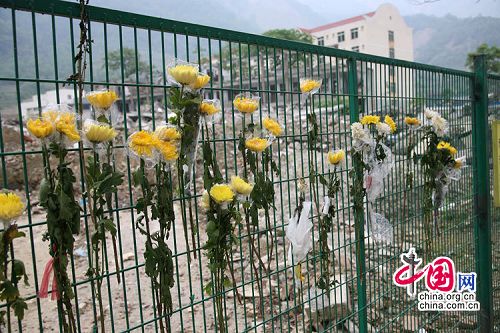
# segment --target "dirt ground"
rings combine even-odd
[[[285,227],[290,213],[295,207],[296,193],[294,177],[308,174],[307,161],[303,158],[308,154],[300,142],[289,140],[287,146],[282,143],[274,158],[280,160],[281,175],[273,180],[282,182],[275,186],[277,211],[272,214],[272,233],[256,231],[265,229],[265,223],[255,230],[258,236],[256,240],[264,266],[256,276],[251,264],[248,238],[245,226],[237,226],[236,233],[241,241],[234,247],[231,262],[239,296],[232,290],[226,294],[227,323],[229,332],[267,332],[272,330],[300,332],[321,331],[321,326],[312,312],[319,304],[310,289],[319,273],[317,260],[313,251],[303,269],[307,278],[303,285],[295,284],[290,270],[284,265],[289,242],[285,238]],[[153,301],[150,282],[142,267],[145,238],[135,228],[136,214],[127,208],[132,203],[126,183],[119,191],[119,201],[118,242],[121,283],[117,281],[112,247],[109,238],[107,244],[107,260],[110,276],[104,279],[103,292],[107,332],[128,330],[150,332],[155,330]],[[371,327],[383,327],[389,320],[393,331],[410,331],[423,325],[431,330],[459,322],[465,330],[473,330],[477,323],[474,317],[447,315],[436,321],[431,315],[415,313],[400,316],[410,305],[403,293],[391,284],[390,275],[399,264],[399,252],[411,246],[422,246],[423,232],[419,227],[418,215],[401,221],[395,216],[401,208],[397,203],[384,206],[395,218],[391,221],[395,226],[395,242],[390,246],[374,244],[370,238],[366,238],[367,252],[367,298],[373,301],[367,309]],[[175,284],[172,290],[175,310],[171,320],[173,332],[214,332],[214,301],[202,291],[211,277],[202,247],[205,242],[205,225],[202,212],[197,208],[200,217],[196,239],[197,258],[188,263],[180,207],[176,202],[176,221],[169,244],[175,255]],[[47,227],[43,224],[45,217],[44,212],[36,207],[36,187],[42,175],[40,154],[27,154],[26,166],[33,206],[31,222],[26,216],[18,221],[27,237],[15,240],[15,256],[26,263],[30,286],[21,286],[21,294],[29,298],[28,309],[22,327],[24,332],[59,332],[56,301],[35,298],[34,290],[38,290],[46,263],[49,259],[48,244],[41,239]],[[330,299],[332,312],[331,316],[338,332],[357,332],[357,317],[356,266],[354,229],[349,208],[347,173],[342,176],[344,193],[339,193],[336,204],[339,211],[334,222],[332,240],[334,269],[336,284]],[[76,239],[75,254],[72,268],[76,298],[75,309],[78,313],[78,324],[81,332],[94,332],[97,304],[90,282],[85,282],[88,265],[88,228],[82,219],[82,234]],[[6,156],[6,168],[10,188],[23,190],[25,178],[22,166],[22,156]],[[448,230],[447,239],[460,239],[461,235],[472,235],[471,225],[460,228],[453,227],[461,219],[443,214],[443,230]],[[18,126],[14,123],[3,128],[3,136],[12,138],[6,141],[6,151],[14,152],[20,150]],[[468,263],[473,262],[469,254],[451,250],[465,247],[438,240],[442,249]],[[233,164],[235,148],[228,142],[225,158],[229,161],[227,173],[231,175],[241,165]],[[123,149],[117,149],[116,164],[119,169],[127,171]],[[460,202],[461,213],[467,215],[472,202]],[[335,135],[336,146],[345,146],[345,135]],[[26,140],[26,151],[32,152],[40,148]],[[262,303],[255,280],[262,280]],[[318,153],[316,164],[320,170],[326,170]],[[346,132],[346,123],[335,128],[336,133]],[[79,166],[76,156],[71,156],[76,171]],[[309,303],[304,310],[298,306],[299,301]],[[404,166],[397,165],[394,172],[404,172]],[[316,225],[312,239],[318,239]],[[498,263],[500,251],[493,253]],[[156,229],[153,221],[150,229]]]

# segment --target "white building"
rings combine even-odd
[[[317,27],[309,29],[300,29],[313,36],[313,43],[319,45],[380,56],[410,61],[414,61],[413,48],[413,34],[412,29],[406,23],[396,7],[390,4],[383,4],[375,11]],[[381,113],[396,113],[399,108],[403,108],[407,100],[415,95],[413,91],[413,71],[389,65],[379,65],[363,62],[357,70],[362,73],[359,79],[361,86],[359,90],[360,96],[360,104],[365,111],[370,110]]]
[[[412,29],[406,23],[396,7],[390,4],[383,4],[375,11],[317,27],[309,29],[301,28],[301,30],[313,36],[314,44],[321,45],[347,50],[411,61],[414,61],[413,50],[413,34]]]
[[[33,95],[30,100],[23,101],[21,104],[21,108],[23,116],[24,117],[34,112],[38,112],[40,107],[42,109],[49,105],[61,104],[65,104],[69,106],[73,107],[75,102],[74,89],[68,88],[61,88],[57,90],[50,90],[40,95],[40,104],[39,102],[38,95]],[[89,105],[84,99],[84,110],[89,109]],[[58,97],[59,95],[59,101],[57,97]]]

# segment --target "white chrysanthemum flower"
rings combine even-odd
[[[391,128],[388,124],[384,123],[377,123],[376,126],[376,128],[378,132],[378,134],[383,136],[388,135],[391,133]]]
[[[365,139],[368,133],[366,131],[361,123],[357,122],[356,122],[351,125],[351,132],[353,139],[357,140],[361,140]]]
[[[441,137],[447,134],[449,126],[448,125],[448,121],[442,117],[437,114],[431,119],[431,121],[433,129],[436,134],[437,135]]]
[[[424,112],[425,118],[429,120],[430,120],[437,115],[439,114],[431,109],[427,108],[426,108]]]

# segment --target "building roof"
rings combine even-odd
[[[310,33],[312,33],[329,29],[341,26],[355,22],[359,21],[364,20],[368,17],[372,17],[375,13],[375,11],[356,16],[339,21],[323,25],[313,28],[309,29],[305,28],[300,28],[303,32]]]

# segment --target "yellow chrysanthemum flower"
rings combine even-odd
[[[254,98],[249,98],[240,96],[234,99],[233,102],[234,107],[240,112],[250,114],[256,111],[259,107],[259,103],[258,99]]]
[[[331,164],[336,166],[344,162],[345,160],[346,155],[344,150],[341,149],[334,152],[329,152],[328,155],[328,159],[330,163]]]
[[[64,135],[71,141],[76,142],[80,140],[80,136],[76,127],[76,118],[74,113],[68,112],[62,112],[57,119],[55,124],[56,126],[56,130],[60,133]]]
[[[451,144],[443,141],[442,141],[438,143],[437,148],[437,149],[442,150],[448,150],[450,154],[451,155],[453,156],[457,154],[457,152],[458,152],[456,148],[450,145]]]
[[[158,140],[155,143],[155,147],[165,161],[170,162],[177,160],[179,156],[179,153],[176,145],[168,141],[164,141]]]
[[[42,119],[53,123],[54,125],[57,120],[60,114],[61,113],[57,110],[47,110],[42,113]]]
[[[34,136],[39,139],[43,139],[48,137],[54,133],[55,129],[53,123],[47,120],[41,119],[28,119],[26,126],[29,132]]]
[[[180,131],[176,128],[172,126],[164,125],[166,126],[161,126],[157,128],[156,129],[154,133],[155,137],[162,141],[177,141],[181,139],[181,135]]]
[[[108,90],[104,91],[98,91],[92,92],[86,95],[86,98],[89,103],[95,108],[104,110],[108,110],[112,105],[118,98],[118,96],[115,91],[111,90]]]
[[[363,117],[362,118],[360,121],[361,124],[364,125],[374,124],[375,125],[380,122],[380,116],[372,115],[367,115]]]
[[[210,190],[210,195],[215,202],[219,204],[230,202],[233,200],[235,194],[234,193],[230,186],[226,184],[215,184]]]
[[[210,76],[206,74],[198,74],[196,79],[195,82],[190,85],[191,88],[194,89],[200,89],[205,87],[210,81]]]
[[[200,106],[200,112],[206,115],[212,115],[218,113],[220,110],[220,108],[216,108],[218,107],[213,103],[202,102]]]
[[[20,197],[14,193],[8,192],[0,193],[0,219],[4,222],[9,222],[13,220],[22,215],[25,206]]]
[[[300,81],[300,89],[302,93],[308,93],[315,90],[320,88],[321,84],[321,81],[319,80],[307,79]]]
[[[385,124],[389,125],[390,129],[391,127],[391,132],[393,133],[395,132],[397,128],[396,124],[393,119],[393,118],[388,115],[386,115],[384,119]]]
[[[421,123],[419,119],[414,117],[405,117],[404,121],[407,125],[412,126],[419,126]]]
[[[264,119],[263,120],[263,127],[275,136],[278,136],[282,134],[283,130],[280,124],[275,120],[268,117]]]
[[[128,147],[139,157],[153,157],[153,151],[157,142],[157,141],[151,132],[142,130],[132,134],[129,138]]]
[[[193,84],[197,81],[198,75],[198,68],[195,66],[187,64],[179,64],[168,69],[169,74],[173,77],[175,81],[182,85],[189,85]]]
[[[255,137],[256,138],[251,138],[246,140],[245,143],[246,148],[247,148],[252,151],[257,152],[261,152],[266,149],[269,143],[267,139],[266,139]]]
[[[244,195],[248,195],[252,192],[253,188],[253,185],[247,182],[241,178],[237,176],[232,176],[231,179],[231,186],[234,191],[239,194]]]
[[[112,141],[116,137],[117,133],[115,129],[110,126],[106,124],[95,122],[88,122],[84,124],[83,132],[87,140],[93,143],[99,143]]]

